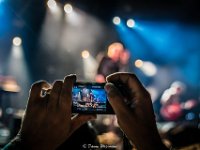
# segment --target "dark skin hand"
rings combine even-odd
[[[122,129],[128,138],[130,140],[133,142],[138,150],[168,150],[161,141],[157,128],[151,99],[150,95],[143,86],[135,75],[130,73],[115,73],[107,77],[107,82],[109,82],[105,85],[105,89],[107,92],[109,101],[115,112],[117,117],[120,128]],[[121,87],[118,85],[122,85]]]
[[[60,145],[77,129],[82,125],[88,121],[96,117],[93,115],[78,115],[72,118],[71,110],[72,100],[72,90],[73,84],[76,80],[76,75],[70,75],[65,77],[64,81],[55,81],[53,86],[44,81],[38,82],[32,85],[28,102],[24,117],[21,126],[21,128],[16,139],[18,140],[24,149],[35,150],[51,150],[55,149]],[[42,88],[50,92],[43,96],[41,94]]]

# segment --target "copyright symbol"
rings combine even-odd
[[[85,150],[87,148],[87,144],[83,144],[82,146]]]

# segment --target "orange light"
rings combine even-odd
[[[143,65],[143,61],[139,59],[135,61],[135,65],[137,68],[141,68]]]
[[[87,50],[83,50],[82,53],[82,58],[87,59],[90,55],[89,51]]]

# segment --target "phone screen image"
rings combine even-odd
[[[104,83],[83,83],[77,82],[76,84],[75,82],[72,92],[72,112],[75,113],[87,113],[104,114],[111,113],[111,107],[107,99],[106,93],[104,89]]]

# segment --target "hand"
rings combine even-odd
[[[130,73],[116,73],[107,77],[107,82],[105,86],[105,90],[107,91],[109,101],[115,112],[118,120],[119,125],[126,135],[135,145],[138,150],[163,150],[167,149],[162,143],[157,130],[154,113],[150,95],[142,85],[135,75]],[[121,89],[118,85],[122,85]]]
[[[70,75],[65,77],[64,81],[58,81],[54,82],[53,86],[44,81],[38,82],[33,85],[30,91],[30,95],[24,117],[22,123],[21,128],[17,137],[20,139],[21,144],[25,149],[29,149],[46,150],[55,149],[61,144],[77,129],[82,125],[89,120],[93,119],[95,117],[92,115],[78,115],[72,118],[71,118],[72,90],[73,84],[76,79],[76,75]],[[42,89],[46,89],[47,93],[45,96],[41,96]],[[51,90],[50,94],[48,94],[48,89],[52,89]]]

